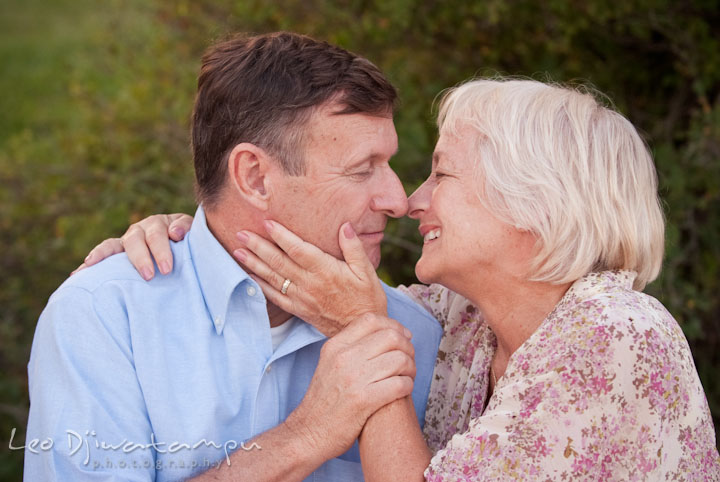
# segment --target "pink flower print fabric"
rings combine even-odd
[[[428,481],[505,480],[720,480],[720,462],[708,405],[686,340],[677,322],[657,300],[631,288],[636,274],[626,271],[592,273],[575,282],[533,335],[513,354],[503,377],[499,379],[493,395],[488,398],[489,365],[498,343],[479,312],[469,301],[439,285],[415,285],[403,289],[442,322],[445,331],[440,347],[426,412],[425,437],[435,454],[425,474]]]

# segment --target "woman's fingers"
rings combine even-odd
[[[302,268],[298,267],[284,252],[271,242],[250,231],[242,231],[236,234],[238,238],[248,249],[239,248],[233,252],[234,257],[254,273],[278,290],[281,290],[285,279],[289,279],[293,282],[297,282],[307,276]]]
[[[130,261],[140,273],[144,279],[149,280],[154,276],[154,259],[161,273],[166,274],[172,271],[173,263],[173,257],[169,239],[181,240],[190,228],[193,218],[187,214],[178,213],[168,215],[162,214],[150,216],[130,226],[122,238],[123,245]]]
[[[84,261],[84,266],[91,266],[108,257],[123,251],[123,246],[120,238],[111,238],[105,240],[94,248],[93,248]]]
[[[339,233],[339,243],[344,259],[354,274],[361,279],[368,279],[368,277],[376,278],[375,268],[366,253],[363,245],[352,226],[348,221],[341,226]]]
[[[85,259],[83,263],[71,272],[71,276],[84,268],[91,266],[108,257],[123,251],[122,241],[118,238],[111,238],[105,240],[95,247],[91,251]]]
[[[166,274],[172,271],[173,261],[173,255],[170,247],[169,228],[171,221],[169,215],[157,215],[156,217],[152,217],[138,223],[144,233],[144,242],[146,243],[150,253],[155,260],[161,273]],[[129,247],[125,246],[131,261],[132,259],[130,249],[134,249],[134,246]],[[152,259],[142,259],[143,263],[152,262]],[[135,250],[132,254],[140,253],[140,250]]]
[[[297,265],[310,272],[316,272],[323,265],[323,261],[326,257],[330,256],[312,244],[306,242],[279,223],[271,220],[265,220],[265,226],[266,230],[272,239]]]
[[[137,224],[133,224],[122,237],[122,242],[129,260],[145,280],[148,281],[154,277],[154,264],[147,244],[145,231]]]
[[[93,265],[114,254],[126,251],[129,259],[145,280],[150,280],[154,275],[154,258],[161,273],[166,274],[172,271],[173,258],[169,240],[181,241],[192,226],[193,217],[186,214],[177,213],[166,215],[153,215],[131,225],[121,238],[111,238],[104,241],[94,248],[79,267],[70,274],[73,274],[86,267]]]
[[[168,215],[170,222],[168,229],[168,234],[171,239],[175,241],[179,241],[183,239],[186,233],[190,230],[193,220],[192,216],[182,213],[177,213]]]

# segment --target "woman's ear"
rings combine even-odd
[[[251,143],[240,143],[233,148],[228,158],[228,172],[230,180],[230,187],[236,191],[235,195],[239,196],[258,209],[267,210],[270,193],[268,176],[273,161],[266,151]]]

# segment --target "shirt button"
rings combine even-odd
[[[269,365],[265,370],[265,372],[266,374],[271,372],[271,366]]]
[[[250,296],[255,296],[257,292],[257,290],[254,285],[253,287],[252,285],[247,287],[247,294]]]

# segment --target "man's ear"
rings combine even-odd
[[[267,210],[270,190],[268,174],[272,166],[273,160],[266,151],[251,143],[240,143],[233,148],[228,158],[228,172],[231,188],[234,188],[236,194],[255,207],[261,210]]]

